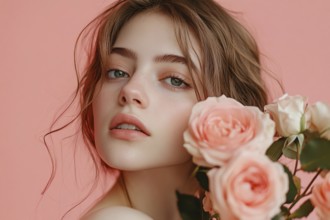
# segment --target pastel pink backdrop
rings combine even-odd
[[[72,171],[73,163],[66,161],[59,171],[59,177],[40,204],[40,194],[49,177],[51,167],[49,158],[42,142],[42,136],[47,130],[55,115],[62,105],[66,103],[75,86],[75,77],[73,65],[73,50],[75,40],[80,30],[111,1],[97,0],[64,0],[50,1],[36,0],[20,1],[0,0],[0,25],[1,29],[0,42],[0,66],[1,70],[0,91],[1,104],[0,113],[1,120],[0,131],[0,219],[18,220],[23,219],[58,219],[62,212],[73,205],[75,201],[80,200],[79,191],[74,190],[75,185],[62,180],[67,177],[66,170]],[[288,94],[301,94],[309,97],[310,102],[321,100],[330,103],[329,83],[330,59],[330,24],[330,2],[326,0],[311,1],[307,0],[275,1],[253,0],[221,0],[222,5],[238,13],[237,16],[252,32],[259,43],[261,52],[267,56],[266,63],[270,71],[276,74],[283,83]],[[67,219],[76,219],[87,203],[70,215]],[[95,195],[90,201],[100,194],[102,189],[98,188]],[[60,137],[72,134],[70,129]],[[66,155],[66,150],[61,150],[62,155]],[[86,169],[86,175],[89,176],[89,169]],[[54,143],[62,143],[59,139]]]

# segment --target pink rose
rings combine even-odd
[[[306,102],[306,98],[301,96],[289,96],[286,94],[273,103],[265,106],[265,111],[269,113],[276,124],[276,130],[279,135],[284,137],[288,137],[292,135],[296,135],[303,131],[306,127],[306,122],[304,119],[304,115],[307,104]]]
[[[259,152],[264,153],[272,142],[275,131],[275,127],[274,122],[270,119],[269,115],[262,112],[256,107],[250,106],[245,106],[233,99],[223,96],[219,97],[210,97],[203,101],[198,103],[193,107],[191,116],[190,116],[188,129],[184,133],[184,138],[185,142],[184,146],[193,157],[194,163],[203,166],[211,167],[215,165],[225,165],[235,152],[241,149],[255,150]]]
[[[328,173],[322,183],[316,184],[315,185],[313,189],[311,197],[311,201],[315,207],[316,212],[318,216],[319,216],[321,220],[329,220],[330,218],[330,173]]]
[[[205,192],[205,197],[203,199],[202,204],[203,202],[203,207],[204,211],[210,213],[210,215],[214,215],[215,213],[213,209],[212,202],[211,197],[210,199],[210,194],[209,192]]]
[[[261,220],[270,219],[280,212],[280,206],[285,202],[288,189],[288,177],[283,168],[279,163],[272,162],[266,155],[261,154],[244,150],[235,155],[229,163],[225,167],[211,169],[208,173],[210,190],[214,210],[220,214],[221,219],[230,220]]]
[[[324,103],[320,102],[316,102],[316,103],[312,105],[307,107],[306,113],[306,117],[308,120],[310,124],[310,130],[320,132],[321,136],[329,140],[330,140],[330,106]]]

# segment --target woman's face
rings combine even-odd
[[[93,104],[95,142],[97,150],[103,161],[112,167],[122,170],[138,170],[177,165],[190,161],[190,157],[183,147],[183,133],[186,128],[188,120],[192,107],[197,101],[186,63],[176,39],[173,22],[170,18],[163,14],[154,12],[140,14],[131,19],[121,30],[110,54],[108,60],[108,70],[105,74],[105,80],[97,86]],[[197,56],[191,53],[192,59],[197,67]],[[199,51],[193,37],[192,38],[194,50]]]

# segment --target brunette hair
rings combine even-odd
[[[262,79],[258,48],[255,41],[248,31],[223,8],[212,0],[119,0],[113,4],[88,24],[79,35],[76,45],[75,56],[78,54],[79,45],[88,41],[87,50],[87,62],[80,79],[78,71],[77,71],[78,83],[74,99],[80,96],[80,111],[75,118],[65,126],[47,133],[44,138],[53,133],[66,127],[77,119],[81,119],[81,131],[96,168],[105,167],[99,165],[103,162],[97,155],[95,149],[93,115],[92,105],[96,90],[96,85],[101,81],[106,70],[106,60],[122,27],[133,17],[141,13],[153,11],[165,14],[173,20],[177,40],[183,55],[187,60],[187,64],[193,79],[194,87],[200,86],[200,90],[195,89],[198,99],[202,100],[209,96],[219,96],[223,94],[233,98],[245,105],[253,105],[262,109],[267,102],[267,96],[265,86]],[[191,46],[190,32],[196,39],[202,53],[198,55],[201,73],[197,74],[197,68],[193,63],[189,55],[188,50]],[[78,62],[75,58],[76,71],[78,68]],[[53,180],[51,176],[49,183]]]

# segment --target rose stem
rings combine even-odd
[[[319,169],[315,176],[312,179],[304,191],[301,195],[297,196],[296,200],[293,202],[289,208],[289,212],[299,200],[306,195],[307,192],[314,182],[318,176],[322,171],[322,169]]]

